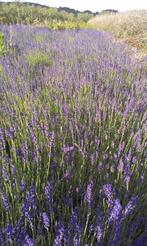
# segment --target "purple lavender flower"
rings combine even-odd
[[[131,150],[129,150],[129,153],[125,156],[125,160],[128,162],[130,162],[131,158]]]
[[[44,189],[45,191],[46,201],[47,199],[48,203],[52,203],[53,196],[54,186],[52,181],[48,183],[47,184]]]
[[[6,212],[9,212],[10,210],[9,203],[5,192],[2,192],[2,198]]]
[[[114,202],[113,207],[110,214],[109,221],[109,222],[113,221],[113,222],[118,220],[122,210],[122,207],[120,203],[119,199],[116,199]]]
[[[3,165],[2,168],[2,173],[5,179],[5,180],[9,182],[10,180],[10,175],[8,171],[7,170],[5,165]]]
[[[13,175],[13,186],[16,187],[17,179],[16,171],[16,167],[15,166],[11,164],[11,171]]]
[[[95,136],[94,143],[95,145],[99,145],[100,141],[97,136],[96,138]]]
[[[76,209],[75,208],[72,212],[71,218],[70,221],[71,226],[72,225],[76,225],[78,222],[78,210]]]
[[[5,232],[7,241],[11,240],[12,234],[12,225],[8,224],[10,225],[7,225],[6,229],[5,227]]]
[[[23,165],[24,164],[27,164],[28,160],[28,145],[26,141],[21,147],[20,151],[19,149],[19,154],[22,160]]]
[[[91,180],[88,185],[87,188],[85,195],[85,199],[90,207],[92,200],[92,195],[93,185],[93,181]]]
[[[103,229],[99,226],[97,226],[96,229],[96,234],[97,242],[100,242],[102,238],[103,234]]]
[[[21,225],[20,221],[18,222],[17,220],[13,228],[12,228],[10,224],[11,236],[11,240],[16,242],[20,241],[18,240],[18,235],[20,235],[21,231]],[[23,239],[21,241],[24,240],[24,236]],[[6,233],[6,230],[5,231]],[[25,231],[24,232],[25,234]]]
[[[81,244],[81,242],[80,237],[78,233],[76,233],[73,240],[73,245],[76,246],[80,246]]]
[[[121,234],[122,224],[121,226],[122,222],[121,224],[121,218],[119,214],[119,218],[115,221],[113,226],[114,228],[114,234],[113,241],[112,245],[116,245],[117,246],[121,239]]]
[[[30,229],[33,230],[34,228],[33,221],[33,217],[31,211],[28,210],[27,205],[26,208],[24,204],[23,207],[23,211],[24,209],[27,211],[23,212],[23,216],[25,217],[29,224]]]
[[[138,202],[138,197],[137,196],[133,196],[129,202],[126,206],[123,211],[123,216],[125,217],[129,215],[135,208]]]
[[[33,229],[33,215],[36,211],[37,207],[37,198],[34,185],[32,183],[30,190],[30,192],[27,192],[25,198],[25,200],[22,206],[22,215],[26,218],[29,223],[30,228]]]
[[[139,130],[137,136],[136,141],[136,145],[139,152],[140,150],[140,153],[142,149],[141,136],[141,130]]]
[[[63,149],[64,154],[68,154],[66,153],[70,152],[74,150],[74,146],[65,146]]]
[[[0,128],[0,142],[3,142],[4,140],[2,128]]]
[[[30,235],[26,235],[25,240],[23,244],[23,246],[34,246],[35,245],[33,239],[28,236]]]
[[[147,241],[147,235],[145,231],[144,233],[142,233],[140,237],[135,240],[134,245],[135,246],[145,246]]]
[[[49,138],[49,128],[47,123],[45,124],[44,124],[42,128],[44,129],[42,129],[44,134],[47,139]]]
[[[22,241],[23,243],[27,234],[27,231],[25,226],[23,224],[22,226],[20,222],[19,225],[17,229],[16,230],[17,234],[16,232],[17,235],[16,240],[18,242],[18,246],[20,244],[21,246]]]
[[[130,184],[131,175],[130,168],[130,164],[129,163],[125,166],[124,173],[124,180],[126,184],[127,188],[128,191],[129,182]]]
[[[123,173],[124,169],[124,163],[122,159],[120,159],[118,167],[118,171],[121,173]]]
[[[68,116],[69,111],[69,107],[67,103],[64,103],[63,107],[63,111],[66,117],[67,116]]]
[[[103,169],[104,171],[104,163],[100,161],[98,166],[98,170],[100,174],[102,171]]]
[[[30,195],[29,200],[30,198],[30,203],[33,209],[36,210],[37,208],[37,198],[34,184],[32,183],[30,190]]]
[[[11,129],[5,129],[5,133],[6,137],[10,137],[8,138],[12,139],[14,138],[14,131],[11,127]]]
[[[137,157],[135,155],[132,160],[132,162],[134,165],[137,161]]]
[[[130,234],[132,238],[133,236],[135,231],[136,234],[136,231],[140,228],[141,224],[146,223],[146,221],[144,221],[144,218],[140,217],[138,219],[137,217],[137,221],[136,219],[133,223],[131,223],[129,230],[129,236]]]
[[[113,205],[114,195],[114,189],[111,184],[106,184],[104,185],[103,186],[103,191],[105,195],[108,200],[108,205],[111,206]]]
[[[64,227],[61,223],[58,227],[59,227],[58,230],[57,234],[54,241],[54,246],[60,246],[64,245],[64,244],[66,241],[66,236]]]
[[[23,192],[26,190],[26,183],[24,179],[24,177],[21,181],[20,187],[20,191]]]
[[[1,246],[3,242],[4,243],[5,240],[4,237],[1,227],[0,229],[0,240]]]
[[[46,212],[43,212],[42,215],[43,223],[46,230],[48,230],[50,226],[50,222],[48,216]]]
[[[119,156],[120,154],[124,149],[125,145],[124,141],[123,143],[120,143],[119,146]]]

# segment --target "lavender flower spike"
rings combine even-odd
[[[28,236],[30,235],[26,235],[24,244],[22,245],[25,246],[34,246],[35,245],[33,240]]]
[[[50,222],[48,216],[46,212],[43,212],[42,214],[43,222],[45,229],[48,230],[50,225]]]
[[[114,190],[111,184],[107,184],[103,185],[103,191],[105,195],[108,200],[108,205],[110,206],[114,205],[113,204]]]
[[[10,210],[9,203],[5,192],[2,192],[2,198],[6,212],[9,212]]]
[[[93,181],[90,181],[87,187],[87,189],[85,195],[85,199],[90,207],[92,200],[92,195],[93,185]]]
[[[121,212],[122,211],[122,207],[120,203],[119,199],[117,199],[114,201],[114,205],[110,215],[109,222],[112,221],[114,222],[118,220]]]
[[[123,212],[123,214],[125,217],[129,215],[135,208],[138,202],[138,197],[137,196],[133,196],[129,202],[126,206]]]

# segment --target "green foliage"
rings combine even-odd
[[[41,35],[36,35],[35,38],[36,42],[39,43],[43,43],[44,39],[45,38]]]
[[[0,76],[2,73],[2,65],[0,63]]]
[[[83,13],[78,11],[78,14],[76,11],[70,12],[66,11],[66,8],[61,10],[61,9],[46,7],[35,5],[33,5],[25,3],[16,2],[14,3],[4,3],[0,4],[0,23],[9,24],[14,24],[19,23],[23,24],[40,25],[44,25],[54,29],[63,29],[67,28],[69,29],[74,28],[72,29],[84,27],[85,23],[95,14],[89,13]]]
[[[82,22],[72,21],[63,21],[65,22],[59,21],[54,21],[49,27],[55,30],[71,29],[76,29],[85,28],[87,27],[86,23]]]
[[[0,56],[2,56],[6,51],[5,44],[4,35],[1,31],[0,34]],[[1,70],[1,69],[0,68],[0,70]]]
[[[32,52],[27,55],[27,60],[29,64],[32,68],[35,68],[41,66],[50,66],[52,65],[52,61],[51,58],[48,53],[42,52],[37,50],[37,51]]]
[[[80,21],[86,22],[93,17],[93,14],[86,13],[82,13],[78,15],[79,22]]]

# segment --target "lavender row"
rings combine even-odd
[[[46,28],[17,25],[11,26],[1,25],[0,30],[5,36],[6,54],[0,58],[0,113],[1,117],[0,124],[0,201],[0,245],[52,245],[95,246],[104,245],[146,245],[147,237],[146,191],[147,139],[146,109],[147,105],[147,73],[145,67],[129,55],[127,49],[124,45],[116,43],[111,36],[106,33],[89,30],[63,31],[53,31]]]

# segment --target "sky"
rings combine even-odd
[[[106,9],[115,9],[121,11],[131,10],[142,9],[147,9],[147,0],[23,0],[26,2],[31,2],[38,3],[49,6],[54,7],[65,7],[74,8],[74,9],[83,11],[84,10],[90,10],[94,12],[99,11]],[[4,1],[6,0],[1,0]],[[12,0],[7,0],[10,1]]]

